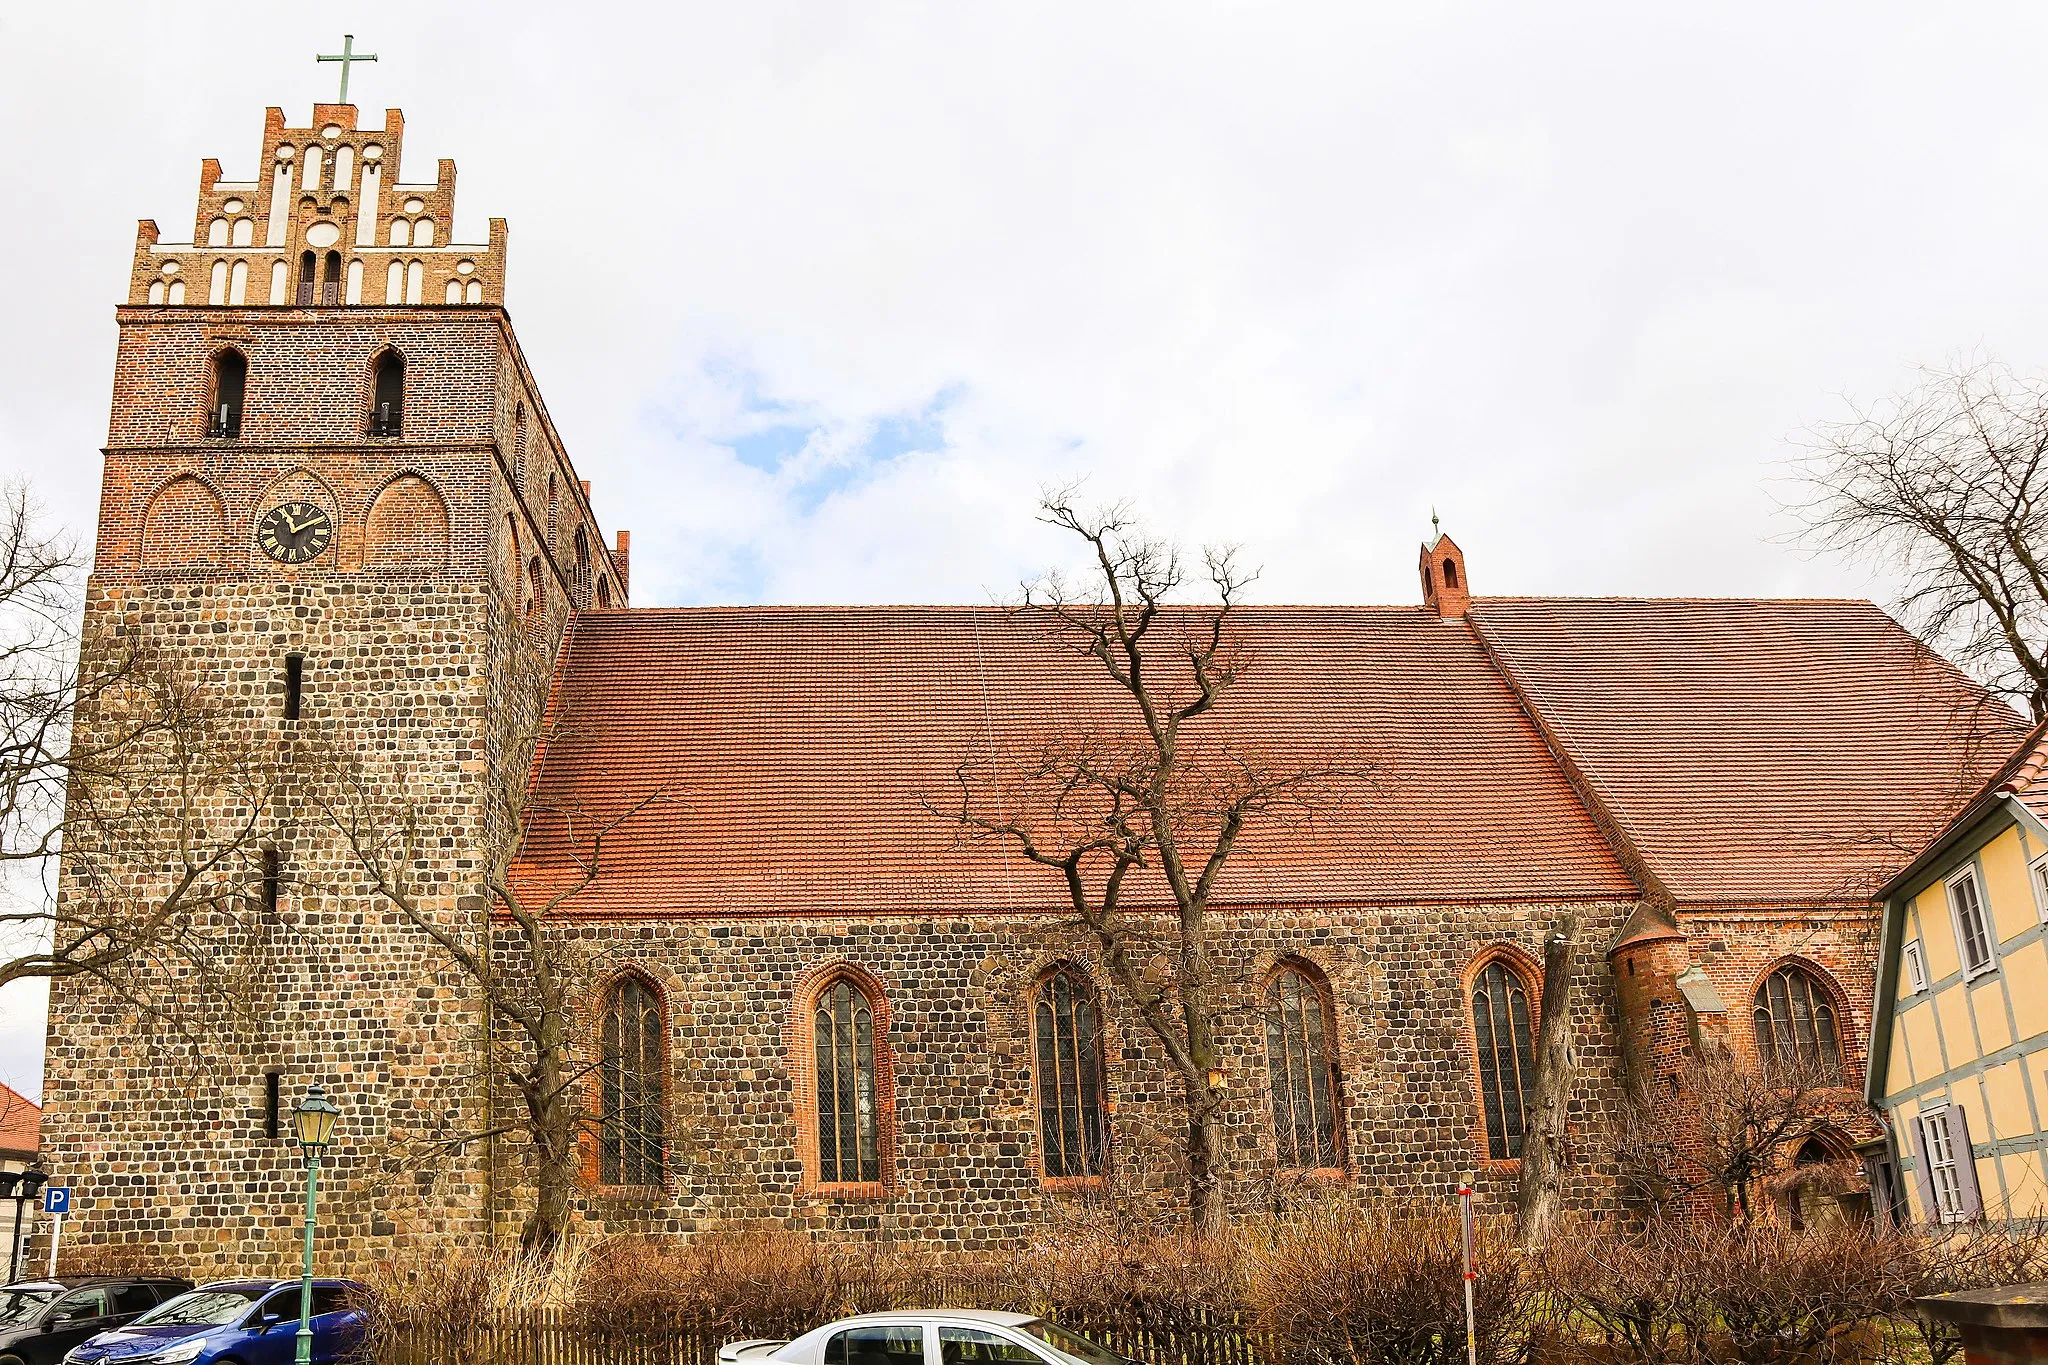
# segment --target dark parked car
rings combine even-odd
[[[16,1283],[0,1288],[0,1365],[56,1365],[71,1348],[95,1335],[128,1322],[143,1312],[192,1289],[191,1281],[164,1277],[65,1277]]]
[[[164,1303],[117,1330],[101,1332],[62,1357],[70,1365],[227,1365],[290,1365],[294,1361],[301,1300],[300,1280],[264,1280],[214,1281]],[[363,1315],[351,1305],[362,1287],[347,1280],[314,1280],[312,1303],[312,1360],[321,1365],[353,1359],[363,1336]]]

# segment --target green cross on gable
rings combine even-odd
[[[351,64],[357,62],[376,62],[379,58],[374,54],[355,54],[352,48],[353,36],[345,34],[343,50],[340,54],[316,54],[316,63],[337,62],[341,63],[341,77],[338,104],[348,104],[348,85]]]

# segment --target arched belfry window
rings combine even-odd
[[[664,1130],[665,1082],[662,1041],[663,1017],[660,1001],[653,987],[640,977],[624,976],[606,994],[602,1027],[600,1161],[600,1177],[608,1185],[657,1186],[663,1182],[665,1155]]]
[[[1038,988],[1034,1009],[1040,1144],[1044,1173],[1049,1178],[1093,1177],[1103,1174],[1107,1167],[1108,1123],[1103,1091],[1103,1049],[1094,993],[1085,979],[1070,968],[1050,974]]]
[[[311,306],[315,301],[317,285],[317,257],[313,251],[308,250],[301,253],[299,275],[296,294],[296,305],[301,306]]]
[[[1341,1167],[1338,1125],[1338,1096],[1332,1052],[1333,1024],[1322,983],[1300,965],[1290,964],[1277,971],[1268,989],[1266,1005],[1266,1050],[1279,1166],[1293,1170],[1334,1169]]]
[[[247,358],[239,350],[225,349],[215,355],[212,365],[211,397],[206,433],[211,437],[233,439],[240,437],[248,369]]]
[[[1793,962],[1771,972],[1757,988],[1753,1015],[1758,1056],[1765,1066],[1783,1071],[1798,1071],[1815,1080],[1838,1081],[1843,1068],[1836,1009],[1831,994],[1811,971]]]
[[[321,303],[326,306],[337,306],[341,301],[342,273],[342,257],[338,251],[329,251],[324,258],[321,287]]]
[[[876,1014],[873,1002],[857,984],[842,975],[817,995],[812,1012],[817,1107],[817,1182],[823,1184],[873,1184],[881,1180],[881,1120],[876,1071]]]
[[[387,350],[378,356],[375,367],[372,404],[369,427],[370,435],[391,437],[402,435],[405,379],[405,360],[397,350]]]
[[[1533,1082],[1534,1058],[1528,983],[1503,960],[1496,958],[1485,966],[1474,982],[1471,1001],[1478,1082],[1489,1160],[1520,1158],[1525,1131],[1527,1091]]]

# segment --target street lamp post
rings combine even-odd
[[[315,1084],[293,1112],[294,1133],[306,1163],[306,1204],[300,1321],[296,1341],[296,1365],[311,1365],[312,1332],[310,1327],[316,1194],[321,1153],[330,1143],[341,1110],[326,1099],[322,1088]]]
[[[31,1169],[23,1172],[0,1172],[0,1199],[12,1199],[15,1204],[13,1235],[9,1258],[8,1282],[12,1283],[19,1278],[21,1227],[26,1202],[36,1197],[48,1177],[45,1171]]]

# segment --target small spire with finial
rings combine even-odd
[[[1441,537],[1440,524],[1436,509],[1432,507],[1431,514],[1432,534],[1431,545],[1433,546]]]

